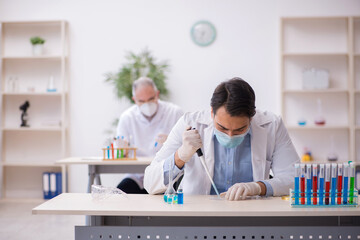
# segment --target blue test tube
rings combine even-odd
[[[311,174],[312,168],[311,164],[307,164],[306,167],[306,183],[307,181],[306,185],[307,199],[307,205],[311,205],[312,188],[312,178]]]
[[[319,179],[319,205],[323,205],[324,197],[324,183],[325,181],[324,177],[325,175],[324,164],[320,164]]]
[[[107,146],[107,154],[109,160],[110,158],[110,146]]]
[[[336,194],[337,180],[336,182],[337,178],[337,166],[334,162],[332,165],[331,172],[331,204],[334,205],[336,204],[335,198]]]
[[[298,205],[299,205],[299,196],[300,180],[299,181],[301,173],[300,166],[300,164],[296,164],[294,165],[295,169],[295,175],[294,192],[295,204]]]
[[[344,163],[343,168],[343,204],[347,204],[348,200],[347,201],[348,197],[348,184],[349,182],[348,178],[349,174],[348,173],[349,165],[346,163]]]

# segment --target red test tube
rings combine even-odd
[[[340,205],[341,205],[342,188],[343,166],[342,164],[338,164],[338,173],[337,190],[337,204]]]
[[[330,201],[329,196],[330,198],[330,193],[331,173],[330,175],[331,166],[330,164],[326,164],[325,167],[325,205],[329,205]]]
[[[301,205],[305,205],[305,164],[301,164],[300,167],[301,165],[301,169],[300,184],[300,191]]]
[[[313,179],[312,183],[313,187],[312,185],[313,191],[313,205],[317,205],[317,195],[318,183],[317,168],[317,164],[313,164],[312,166],[313,168]]]

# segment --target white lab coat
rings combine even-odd
[[[121,137],[123,136],[128,141],[130,140],[131,145],[137,148],[137,156],[150,157],[154,157],[157,151],[161,148],[161,144],[158,144],[155,148],[156,139],[159,134],[164,134],[168,135],[172,128],[183,114],[183,111],[177,105],[167,102],[159,100],[158,103],[158,108],[154,117],[149,121],[140,111],[137,105],[132,106],[121,114],[117,128],[117,135]],[[140,188],[143,188],[143,174],[129,174],[125,176],[136,181]]]
[[[257,111],[251,122],[252,131],[251,144],[251,150],[253,177],[253,181],[265,180],[272,186],[274,196],[287,195],[294,182],[294,163],[299,163],[299,158],[283,123],[281,118],[269,112],[265,112]],[[167,188],[164,184],[163,164],[165,159],[175,153],[182,144],[182,134],[187,126],[195,127],[199,132],[203,143],[202,149],[204,154],[206,164],[212,177],[214,174],[214,149],[213,134],[214,128],[211,116],[210,111],[201,111],[192,113],[186,113],[179,120],[172,130],[162,148],[157,154],[155,158],[145,171],[144,182],[145,189],[151,194],[157,194],[165,192]],[[205,172],[198,156],[194,154],[190,161],[185,164],[184,169],[184,176],[181,183],[183,188],[184,194],[201,195],[206,195],[210,193],[211,187],[211,183]],[[269,179],[269,174],[271,168],[275,178]]]

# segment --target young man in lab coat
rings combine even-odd
[[[132,98],[136,104],[128,109],[120,116],[117,128],[117,136],[123,137],[128,140],[130,140],[131,145],[137,148],[137,156],[154,157],[156,153],[162,146],[172,128],[183,114],[183,111],[177,106],[171,103],[159,100],[159,92],[153,81],[150,78],[142,77],[133,82],[132,92],[133,96]],[[127,174],[117,187],[128,193],[147,193],[143,186],[143,174]]]
[[[175,179],[183,174],[183,178],[181,183],[184,194],[216,194],[196,152],[198,148],[202,148],[206,164],[212,178],[219,192],[228,200],[237,200],[244,199],[248,196],[264,195],[269,196],[289,195],[289,189],[293,184],[294,179],[293,172],[293,164],[299,162],[299,158],[289,137],[281,118],[269,112],[256,110],[255,105],[255,93],[249,84],[240,78],[234,78],[218,85],[213,94],[211,101],[211,110],[187,113],[179,120],[170,133],[167,140],[150,165],[145,169],[144,185],[146,190],[151,194],[158,194],[166,191],[169,180],[169,173],[170,165]],[[274,174],[273,178],[269,179],[270,168]]]

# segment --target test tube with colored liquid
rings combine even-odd
[[[299,195],[300,183],[300,179],[301,173],[300,164],[296,164],[294,165],[295,169],[295,175],[294,192],[295,204],[298,205],[299,203]]]
[[[330,197],[330,191],[331,175],[331,166],[330,164],[326,164],[325,167],[325,205],[329,205],[330,201],[329,199]]]
[[[350,180],[349,197],[349,203],[352,204],[354,203],[354,195],[355,179],[355,163],[353,162],[352,161],[349,165],[349,174]]]
[[[337,184],[336,185],[337,179],[336,180],[337,176],[337,166],[334,162],[332,165],[331,172],[331,204],[334,205],[336,204],[335,198],[336,194],[336,190]]]
[[[317,169],[318,171],[317,164],[313,164],[312,167],[312,183],[313,199],[313,205],[317,205],[317,194],[318,182]]]
[[[344,163],[343,166],[343,204],[347,204],[348,202],[348,185],[349,181],[348,180],[348,173],[349,165],[346,163]]]
[[[311,205],[312,189],[312,178],[311,174],[312,170],[311,164],[307,164],[306,167],[306,189],[307,201],[307,205]]]
[[[340,205],[341,205],[342,201],[341,203],[342,190],[343,176],[343,168],[342,164],[338,164],[338,169],[337,186],[337,204]]]
[[[319,205],[323,205],[324,195],[324,174],[325,176],[324,164],[320,164],[319,177]]]
[[[121,139],[121,148],[126,147],[124,141],[124,136],[122,136]],[[124,151],[125,150],[121,149],[121,158],[124,158]]]
[[[301,169],[300,186],[301,203],[303,205],[305,205],[305,175],[306,177],[305,172],[305,164],[302,164],[300,165]]]

